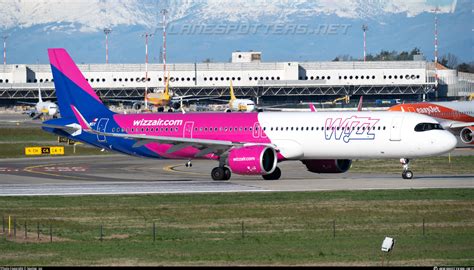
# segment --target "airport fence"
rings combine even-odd
[[[444,233],[441,229],[445,224],[430,221],[420,216],[419,220],[394,224],[389,224],[384,221],[374,220],[370,222],[357,223],[334,219],[315,222],[302,221],[297,223],[287,223],[273,222],[261,223],[250,220],[237,220],[233,222],[214,223],[207,226],[200,225],[183,225],[161,221],[157,219],[145,218],[138,221],[125,220],[122,224],[97,221],[92,224],[80,222],[74,222],[66,218],[30,219],[25,217],[9,216],[3,215],[2,220],[2,227],[0,234],[4,240],[15,242],[28,242],[33,243],[79,241],[144,241],[155,242],[162,241],[203,240],[217,239],[222,240],[231,240],[251,238],[284,237],[313,237],[325,240],[345,238],[364,238],[387,235],[393,236],[424,237],[436,237]]]

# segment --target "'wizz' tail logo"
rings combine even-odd
[[[328,140],[334,139],[337,140],[343,139],[343,141],[347,143],[351,140],[372,140],[375,138],[375,134],[373,133],[374,127],[380,119],[375,119],[368,117],[363,117],[351,116],[353,117],[342,119],[344,118],[327,118],[325,125],[325,139]]]

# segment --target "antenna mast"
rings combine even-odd
[[[162,8],[161,13],[163,16],[162,25],[163,23],[163,43],[162,47],[163,67],[163,80],[165,87],[166,85],[166,14],[169,12],[165,9],[163,9]]]
[[[104,31],[105,36],[106,40],[105,38],[106,44],[105,42],[106,48],[106,64],[108,64],[108,35],[113,31],[109,28],[104,28],[103,33]]]
[[[363,26],[362,24],[363,36],[363,50],[364,48],[363,57],[365,63],[366,60],[366,32],[368,29],[368,27],[365,23]]]
[[[4,48],[3,53],[4,63],[2,64],[6,65],[6,42],[8,37],[9,36],[5,34],[2,38],[3,38],[3,42]]]
[[[439,7],[435,7],[437,8],[433,10],[435,14],[434,34],[434,55],[435,73],[435,87],[437,87],[439,82],[437,70],[438,60],[438,20],[437,15],[438,11],[440,11]]]
[[[148,38],[154,35],[149,33],[145,33],[140,36],[145,37],[145,56],[146,54],[145,61],[145,100],[145,109],[148,109],[147,96],[148,91],[147,87],[148,83]]]

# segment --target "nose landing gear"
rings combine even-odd
[[[185,164],[186,167],[192,167],[192,163],[191,160],[188,160]]]
[[[413,173],[410,169],[409,171],[409,159],[401,158],[400,161],[403,167],[402,178],[405,179],[412,179],[413,177]]]

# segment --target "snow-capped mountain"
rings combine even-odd
[[[60,31],[73,31],[90,32],[102,30],[105,26],[134,25],[140,25],[150,27],[160,24],[160,11],[165,7],[169,12],[169,18],[171,22],[191,17],[190,22],[201,21],[205,22],[214,21],[234,22],[249,21],[260,21],[264,19],[271,19],[278,22],[290,22],[296,19],[311,16],[336,14],[340,18],[369,19],[387,14],[405,13],[409,18],[424,12],[431,12],[436,6],[434,2],[394,0],[380,0],[376,1],[358,0],[318,0],[256,0],[252,1],[244,0],[194,0],[160,1],[138,0],[81,0],[77,1],[63,0],[1,0],[0,5],[0,24],[5,28],[19,27],[24,28],[44,24],[72,24],[80,27],[48,27],[47,30]],[[454,12],[457,0],[449,0],[438,6],[440,13],[450,13]]]
[[[171,1],[124,0],[0,0],[0,24],[4,33],[8,35],[8,62],[23,63],[46,62],[46,47],[67,47],[78,61],[88,63],[103,62],[105,49],[103,29],[107,27],[114,29],[109,38],[109,62],[141,62],[144,58],[144,43],[140,35],[146,31],[156,33],[149,42],[151,62],[158,62],[161,42],[161,10],[167,8],[168,33],[167,48],[168,62],[192,62],[210,58],[216,61],[227,61],[234,50],[262,50],[264,60],[329,60],[344,53],[360,58],[362,47],[362,24],[370,25],[367,34],[368,53],[376,53],[383,49],[390,50],[410,50],[414,47],[420,47],[429,60],[433,53],[434,9],[438,6],[440,55],[450,52],[467,61],[473,60],[472,17],[472,0],[434,0],[278,0],[181,0]]]

